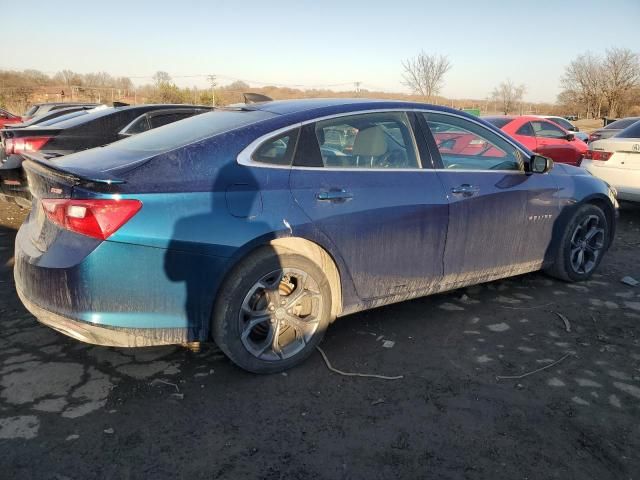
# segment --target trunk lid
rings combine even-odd
[[[30,238],[35,247],[42,252],[46,251],[60,233],[61,229],[48,220],[42,204],[42,199],[62,199],[73,198],[75,190],[82,190],[82,195],[86,197],[89,192],[94,191],[104,193],[117,193],[117,186],[125,182],[119,179],[106,174],[86,171],[79,169],[63,169],[38,154],[27,154],[23,167],[27,176],[32,196],[32,210],[25,224]]]

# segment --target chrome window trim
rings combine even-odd
[[[236,158],[237,164],[249,167],[285,169],[339,171],[385,171],[394,172],[439,171],[468,173],[473,172],[516,173],[521,174],[526,172],[522,170],[485,170],[463,169],[447,169],[413,168],[409,169],[383,168],[345,168],[288,166],[267,164],[254,161],[252,156],[256,149],[263,143],[288,131],[309,124],[330,119],[372,113],[399,112],[433,113],[457,117],[474,123],[488,130],[497,135],[521,153],[525,159],[529,155],[500,131],[495,131],[487,128],[487,126],[477,120],[453,113],[430,109],[412,108],[386,108],[384,109],[375,109],[338,113],[315,118],[301,122],[294,123],[270,132],[257,138],[250,143],[240,152]],[[415,147],[420,163],[422,164],[416,143]],[[417,143],[415,136],[412,131],[412,136]]]

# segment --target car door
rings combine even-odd
[[[414,126],[415,115],[400,111],[384,111],[340,116],[311,123],[302,127],[290,179],[291,190],[296,202],[314,225],[328,238],[348,269],[359,297],[364,300],[436,289],[443,274],[442,256],[444,252],[448,217],[446,195],[434,170],[422,168],[423,156],[417,147]]]
[[[551,158],[556,162],[577,165],[580,156],[576,148],[567,139],[567,132],[552,123],[545,120],[534,120],[531,124],[536,135],[536,152],[544,156]]]
[[[526,173],[523,167],[528,160],[521,150],[481,123],[458,115],[439,112],[423,113],[423,119],[430,133],[427,139],[438,167],[438,174],[447,192],[449,203],[449,225],[444,257],[445,284],[450,287],[512,275],[539,268],[544,259],[551,241],[553,222],[558,213],[557,186],[552,176]],[[455,133],[466,144],[476,145],[475,150],[461,149],[447,141]]]

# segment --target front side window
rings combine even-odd
[[[522,170],[522,155],[515,147],[495,133],[483,126],[464,118],[451,115],[435,113],[424,113],[424,117],[434,137],[444,168],[449,169],[474,170]]]
[[[252,160],[256,162],[281,166],[287,166],[291,165],[292,158],[298,133],[297,129],[270,139],[259,146],[252,155]]]
[[[566,137],[566,133],[560,128],[556,126],[549,122],[543,121],[533,121],[531,123],[536,136],[539,137],[557,139],[562,139]]]
[[[334,118],[315,123],[315,135],[321,154],[323,166],[331,168],[420,168],[411,126],[406,113],[402,112],[384,112],[354,115]]]

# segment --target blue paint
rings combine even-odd
[[[218,290],[228,272],[252,250],[277,238],[292,236],[306,239],[323,247],[335,262],[341,279],[344,313],[444,289],[441,285],[479,272],[550,260],[559,219],[581,202],[594,198],[605,203],[613,215],[614,209],[606,184],[582,170],[559,164],[548,175],[498,172],[464,172],[432,170],[438,159],[423,153],[423,169],[410,171],[359,171],[246,167],[237,163],[236,157],[248,144],[265,133],[328,115],[375,109],[422,109],[426,105],[401,102],[357,100],[309,100],[257,104],[246,124],[160,151],[128,149],[129,140],[68,156],[57,163],[59,169],[86,178],[99,178],[101,183],[74,185],[49,177],[31,161],[26,163],[34,197],[50,196],[51,185],[76,198],[134,198],[143,202],[142,210],[105,242],[64,231],[46,221],[40,232],[35,208],[17,235],[15,273],[17,286],[35,305],[68,318],[103,325],[134,328],[185,329],[190,340],[208,339],[210,315]],[[135,137],[141,139],[164,132],[169,136],[190,123],[215,122],[220,112],[211,112]],[[451,188],[464,183],[478,185],[480,194],[467,199],[450,195]],[[318,192],[345,192],[344,198],[318,199]],[[476,117],[442,107],[428,106],[437,111],[454,113],[477,121]],[[430,152],[420,135],[416,135],[420,152]],[[102,182],[110,178],[125,182],[109,185]],[[502,137],[503,133],[488,123],[486,127]]]

